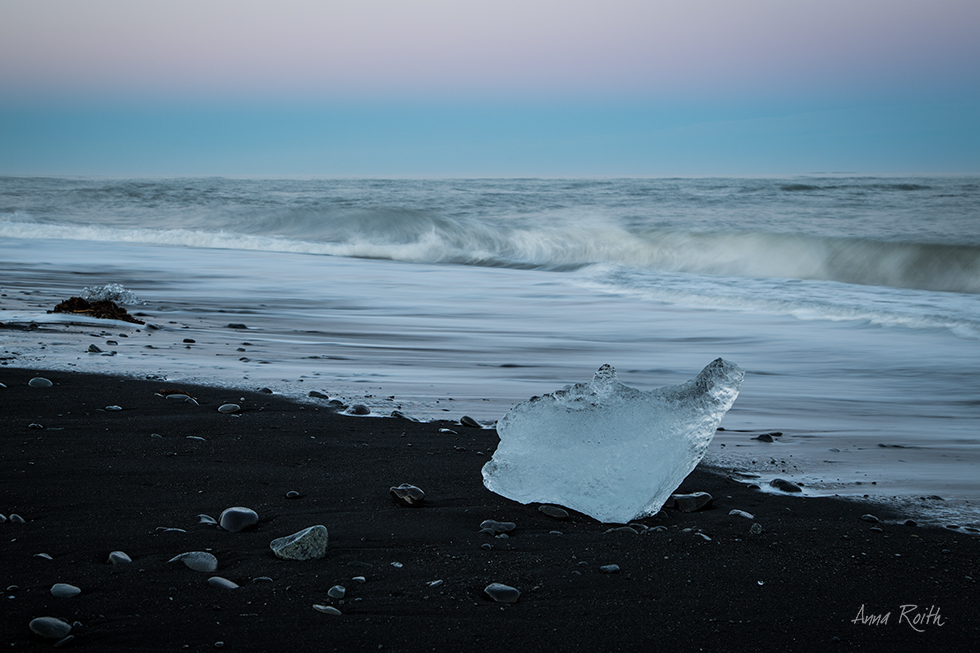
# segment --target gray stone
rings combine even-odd
[[[697,511],[706,507],[710,506],[713,499],[709,493],[703,492],[697,492],[689,494],[673,494],[671,497],[674,507],[682,512],[688,513]]]
[[[124,552],[120,551],[114,551],[109,554],[107,562],[114,565],[121,564],[131,563],[132,559]]]
[[[222,577],[214,576],[208,579],[209,585],[220,589],[235,589],[239,588],[239,585]]]
[[[546,504],[539,506],[538,510],[547,516],[559,520],[565,520],[569,518],[569,513],[563,508],[556,506]]]
[[[729,516],[736,516],[751,520],[754,519],[754,515],[745,511],[737,509],[734,509],[729,512]]]
[[[302,560],[319,559],[325,556],[328,543],[328,532],[326,527],[322,525],[316,525],[282,538],[275,539],[270,543],[270,547],[278,558],[286,560]]]
[[[81,589],[76,586],[64,583],[56,583],[51,588],[50,592],[52,596],[59,598],[68,598],[76,596],[81,593]]]
[[[608,565],[604,565],[599,568],[600,572],[608,574],[619,573],[620,569],[619,565],[613,564]]]
[[[214,572],[217,568],[217,560],[214,555],[206,552],[197,551],[183,553],[171,559],[167,562],[183,561],[186,566],[194,571],[209,572]]]
[[[241,411],[241,407],[237,404],[231,403],[221,405],[218,409],[218,412],[226,414],[232,414],[237,413]]]
[[[340,616],[342,613],[335,607],[318,604],[314,604],[313,609],[317,611],[322,613],[336,616]]]
[[[34,377],[28,382],[29,387],[38,388],[48,388],[53,386],[53,383],[49,380],[43,377]]]
[[[356,404],[347,409],[347,414],[361,416],[368,415],[371,413],[370,408],[365,405],[361,404]]]
[[[18,514],[10,514],[9,519],[11,523],[15,523],[22,524],[26,523],[26,520]]]
[[[758,523],[753,523],[748,531],[752,535],[759,535],[762,531],[762,526]]]
[[[776,478],[770,481],[770,486],[781,491],[789,493],[794,493],[803,492],[800,486],[790,481],[780,478]]]
[[[407,506],[417,506],[423,503],[425,495],[424,491],[416,486],[409,484],[404,484],[390,488],[390,494],[397,502]]]
[[[63,620],[52,617],[40,617],[32,620],[29,625],[30,630],[40,637],[47,639],[55,639],[59,640],[66,637],[70,632],[73,627]]]
[[[463,426],[473,428],[482,428],[482,425],[474,419],[468,416],[464,415],[459,421],[460,425]]]
[[[239,532],[247,528],[255,525],[258,521],[258,515],[254,510],[244,507],[230,507],[223,511],[219,517],[218,523],[222,529],[232,532]]]
[[[346,593],[346,588],[340,585],[335,585],[329,589],[327,593],[328,597],[335,599],[343,599]]]
[[[500,603],[514,603],[519,599],[520,591],[510,586],[500,583],[490,583],[484,590],[484,593],[493,600]]]
[[[516,524],[512,522],[501,522],[493,520],[485,520],[480,525],[481,530],[488,529],[496,533],[504,533],[512,531],[516,528]]]
[[[200,514],[196,516],[199,518],[199,523],[211,525],[217,525],[217,521],[212,517],[206,514]]]
[[[880,521],[877,517],[871,514],[863,514],[860,519],[867,522],[876,523]]]
[[[94,344],[90,344],[88,348],[88,353],[101,353],[104,351]]]

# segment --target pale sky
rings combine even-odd
[[[888,172],[980,172],[980,3],[975,0],[645,0],[497,0],[492,3],[437,0],[280,1],[236,0],[0,0],[0,174],[455,176],[563,175],[790,174],[821,171]]]

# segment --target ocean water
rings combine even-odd
[[[708,461],[759,474],[758,483],[779,475],[803,483],[807,493],[902,497],[951,511],[964,523],[980,523],[980,215],[980,177],[902,177],[812,176],[792,178],[388,180],[0,178],[0,314],[3,362],[12,366],[100,371],[271,390],[305,400],[311,389],[386,415],[396,408],[423,419],[469,416],[490,424],[519,401],[589,379],[604,362],[615,366],[623,383],[645,390],[688,380],[719,355],[747,370],[741,394],[709,449]],[[46,315],[60,300],[106,284],[119,284],[139,298],[130,308],[158,330]],[[771,444],[752,439],[771,430],[784,433]],[[85,353],[92,343],[113,356]]]

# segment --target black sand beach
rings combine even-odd
[[[160,381],[1,368],[0,515],[3,603],[0,631],[10,650],[46,650],[53,644],[30,633],[31,619],[49,616],[76,624],[63,648],[81,651],[189,650],[288,651],[656,650],[661,651],[968,651],[980,644],[977,583],[980,537],[953,529],[905,525],[908,516],[852,501],[764,493],[701,465],[681,485],[681,491],[707,491],[715,498],[711,508],[692,513],[669,510],[640,522],[651,531],[617,531],[580,514],[562,522],[485,490],[479,471],[497,446],[494,430],[392,418],[351,417],[266,394],[207,387],[184,387],[200,405],[161,398],[156,391],[180,387]],[[269,549],[270,541],[319,523],[328,527],[330,540],[326,558],[310,561],[279,561]],[[216,517],[231,505],[253,508],[261,519],[254,528],[234,534],[199,522],[199,513]],[[219,560],[216,573],[196,572],[171,558],[187,551],[211,551]],[[388,488],[412,482],[427,492],[424,505],[414,509],[395,504]],[[516,587],[522,594],[514,604],[494,603],[482,591],[493,581]],[[517,523],[509,538],[495,538],[479,531],[486,518]],[[56,598],[49,592],[54,583],[68,583],[82,589],[74,598]],[[113,566],[106,559],[116,549],[128,553],[133,563]],[[241,585],[236,589],[213,588],[207,580],[216,575]],[[230,401],[242,405],[239,415],[220,414],[216,408]],[[336,584],[347,588],[344,600],[330,599],[326,591]],[[55,382],[49,389],[27,386],[35,375]],[[316,611],[313,604],[335,606],[340,616]],[[749,512],[755,519],[728,515],[733,508]],[[604,565],[618,565],[619,573],[602,573]],[[881,522],[861,520],[870,512]]]

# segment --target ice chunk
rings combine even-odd
[[[501,442],[491,460],[482,469],[484,484],[491,491],[521,503],[537,502],[563,505],[605,522],[625,523],[629,520],[656,513],[703,457],[719,423],[737,397],[745,374],[738,366],[719,358],[708,365],[697,377],[685,383],[644,392],[618,382],[615,370],[607,364],[599,368],[591,382],[578,384],[516,405],[496,425]]]
[[[135,305],[140,303],[139,298],[131,291],[116,283],[111,283],[103,286],[99,286],[87,287],[83,289],[81,297],[87,301],[92,302],[107,300],[112,301],[120,305]]]

